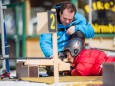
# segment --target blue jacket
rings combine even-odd
[[[62,24],[58,24],[57,40],[58,48],[58,52],[63,51],[64,47],[68,41],[70,37],[70,35],[67,35],[66,32],[67,28],[68,28],[73,25],[75,26],[75,31],[79,30],[83,32],[86,38],[92,38],[94,35],[94,30],[91,25],[90,23],[89,25],[89,23],[81,14],[77,12],[74,17],[73,23],[72,21],[69,25],[65,26]],[[52,34],[50,33],[48,34],[41,34],[40,37],[40,45],[41,49],[46,57],[47,58],[51,58],[49,57],[53,55],[52,39]]]

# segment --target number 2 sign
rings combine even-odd
[[[56,32],[57,30],[57,17],[56,12],[52,11],[48,11],[48,26],[49,32]]]

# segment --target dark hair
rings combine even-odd
[[[76,14],[76,8],[74,4],[68,1],[64,1],[66,2],[62,2],[55,4],[53,8],[55,8],[57,12],[57,13],[61,12],[61,15],[65,9],[67,9],[71,12],[75,12]]]
[[[68,9],[71,13],[74,12],[76,13],[76,10],[77,12],[76,8],[74,4],[68,1],[64,1],[66,2],[60,2],[54,5],[54,6],[52,7],[56,9],[58,22],[60,22],[60,17],[59,13],[60,11],[62,15],[64,13],[62,12],[66,9]]]

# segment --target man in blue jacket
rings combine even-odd
[[[70,2],[65,1],[65,2],[58,3],[54,5],[54,9],[55,8],[57,13],[58,27],[57,37],[58,49],[58,53],[63,52],[64,47],[70,39],[76,36],[76,32],[79,31],[81,31],[85,36],[85,38],[92,38],[94,35],[94,30],[91,25],[80,13],[76,12],[76,7]],[[52,34],[50,33],[48,34],[41,34],[40,37],[40,45],[41,49],[46,57],[47,58],[51,58],[53,57],[53,53],[52,38]]]

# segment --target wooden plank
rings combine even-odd
[[[39,65],[43,66],[41,65],[45,66],[49,66],[54,65],[54,59],[27,59],[29,60],[25,60],[24,65],[35,66],[41,66]],[[57,60],[58,64],[57,66],[59,69],[57,70],[61,71],[65,71],[70,70],[70,63],[68,63],[64,62],[59,59]]]
[[[29,58],[28,60],[22,61],[18,61],[16,65],[16,76],[20,78],[21,77],[39,77],[39,67],[42,66],[52,66],[53,65],[54,67],[54,59],[32,59],[30,60]],[[66,63],[62,61],[59,59],[57,61],[58,65],[56,66],[59,68],[58,71],[69,71],[70,69],[70,64],[68,63]]]
[[[48,13],[46,12],[39,12],[41,13],[37,13],[37,34],[49,33],[48,28]]]
[[[28,66],[24,66],[24,62],[18,62],[16,65],[16,76],[19,77],[29,77],[28,68]]]
[[[39,77],[39,67],[35,66],[28,66],[29,70],[29,77]]]
[[[59,71],[70,71],[70,68],[71,64],[70,63],[66,63],[62,61],[63,62],[59,62],[59,66],[58,64]]]
[[[54,61],[49,59],[43,60],[45,59],[38,59],[40,60],[34,59],[30,59],[32,60],[26,60],[24,64],[25,65],[34,65],[32,66],[40,65],[44,65],[49,66],[50,65],[54,65]]]
[[[58,57],[57,44],[57,33],[54,33],[52,34],[53,38],[53,52],[54,64],[54,77],[55,83],[58,83],[59,81],[59,74],[58,63],[57,59],[58,61]]]
[[[39,73],[38,75],[39,71],[39,67],[37,66],[32,66],[24,65],[24,62],[18,62],[16,65],[16,77],[20,78],[23,77],[39,77]]]
[[[52,39],[53,39],[53,58],[54,58],[54,81],[55,81],[55,83],[59,83],[59,67],[58,67],[59,61],[57,61],[58,60],[58,47],[57,47],[58,45],[57,45],[57,33],[56,33],[56,29],[57,29],[57,21],[56,20],[57,19],[56,16],[53,14],[51,12],[56,12],[56,9],[51,9],[51,12],[49,14],[50,17],[49,18],[51,18],[52,21],[51,22],[51,25],[50,25],[51,27],[49,27],[51,31],[51,29],[54,29],[55,32],[52,33]],[[51,18],[51,15],[56,17],[53,17]],[[52,27],[52,23],[54,23]],[[53,21],[54,20],[54,22]],[[50,20],[50,19],[49,19]],[[52,19],[53,19],[53,20]],[[55,22],[55,23],[54,22]]]
[[[82,86],[85,85],[83,86],[97,85],[102,85],[103,84],[102,80],[103,82],[103,77],[101,76],[60,76],[59,78],[59,82],[62,83],[66,84],[63,86]],[[28,81],[37,82],[44,83],[53,84],[54,83],[53,79],[54,81],[54,77],[48,77],[34,78],[30,78],[24,77],[20,79]],[[73,85],[70,85],[71,83]],[[68,83],[69,85],[67,85]]]

